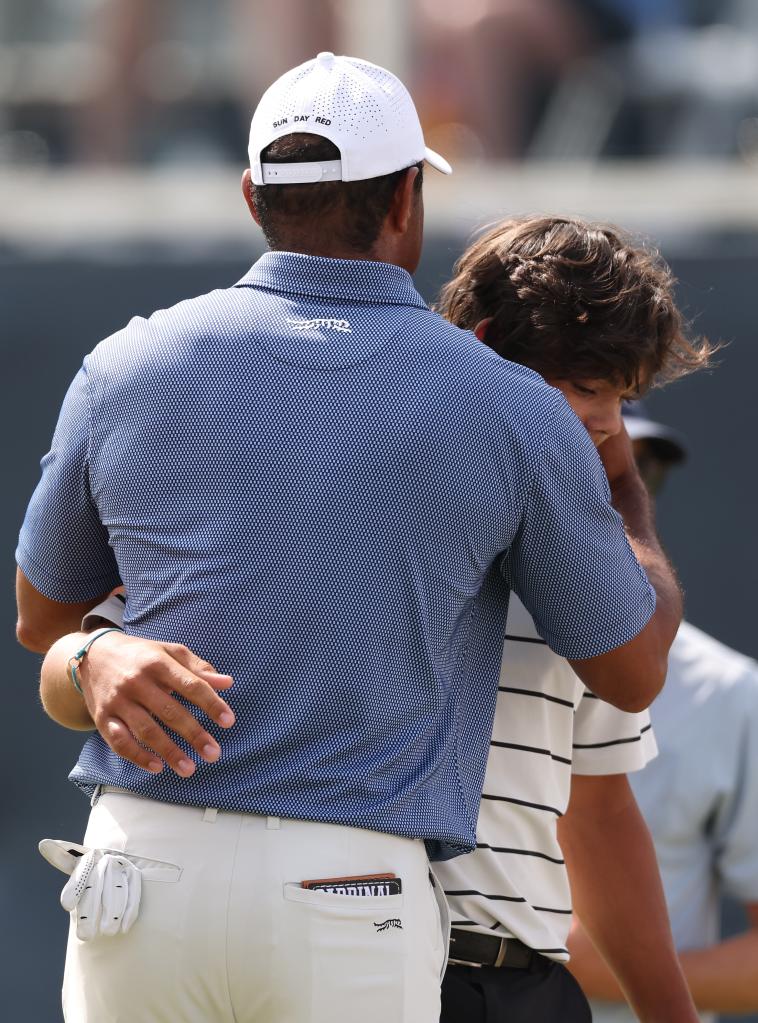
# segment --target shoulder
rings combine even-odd
[[[413,310],[410,327],[413,338],[413,353],[423,371],[446,379],[449,387],[455,388],[454,398],[462,411],[474,409],[481,416],[487,416],[482,425],[490,424],[515,435],[536,452],[559,443],[559,438],[576,433],[581,438],[586,433],[559,391],[548,384],[536,371],[503,358],[482,342],[470,331],[455,327],[430,309]]]
[[[182,301],[170,307],[157,310],[148,316],[135,316],[120,330],[101,341],[86,359],[89,374],[105,374],[110,379],[117,379],[119,373],[126,373],[143,368],[158,368],[162,364],[173,365],[196,352],[196,342],[211,336],[222,337],[240,327],[241,301],[239,292],[233,288],[217,290]]]

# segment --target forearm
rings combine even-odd
[[[631,442],[626,429],[622,428],[617,435],[610,438],[600,446],[599,453],[607,474],[613,506],[622,518],[629,541],[656,593],[656,610],[648,629],[648,639],[657,649],[657,657],[665,662],[668,651],[681,621],[682,611],[681,593],[674,571],[661,547],[656,531],[654,505],[637,468]]]
[[[701,1011],[738,1014],[758,1011],[758,931],[752,930],[714,946],[680,953],[679,960],[688,986],[696,1006]],[[621,987],[612,970],[593,945],[582,925],[578,921],[571,933],[569,944],[571,959],[569,967],[589,998],[610,1002],[621,1002],[626,1000]]]
[[[580,919],[575,916],[568,941],[568,948],[570,955],[569,969],[579,983],[588,998],[609,1002],[626,1002],[626,997],[613,971],[592,943]]]
[[[696,1004],[701,1010],[722,1013],[745,1013],[758,1011],[758,930],[754,929],[708,948],[687,951],[680,953],[680,960],[689,986]]]
[[[44,654],[58,639],[78,629],[83,616],[104,598],[105,594],[83,602],[63,603],[45,598],[27,579],[19,568],[16,575],[16,593],[18,613],[16,632],[19,642],[30,651]]]
[[[682,618],[682,595],[675,573],[660,544],[656,530],[653,503],[635,467],[611,483],[612,503],[623,519],[628,539],[656,594],[656,617],[662,643],[667,651],[670,647]]]
[[[82,695],[76,690],[68,673],[68,659],[87,642],[91,635],[79,632],[67,634],[55,642],[48,652],[42,666],[40,680],[40,697],[44,708],[49,717],[64,727],[76,730],[89,730],[95,727]]]
[[[621,991],[643,1023],[693,1023],[697,1019],[673,945],[665,902],[652,843],[649,833],[623,776],[615,776],[624,780],[628,797],[623,792],[623,786],[617,786],[618,796],[611,791],[605,810],[572,806],[561,825],[560,838],[570,875],[575,909],[596,948],[615,974]],[[590,996],[611,997],[617,990],[593,989],[591,975],[581,976],[581,963],[574,964],[578,978]],[[601,793],[602,779],[583,779],[591,790],[593,782]]]

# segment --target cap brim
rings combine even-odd
[[[670,462],[683,462],[687,456],[687,450],[683,440],[677,432],[668,427],[648,419],[631,415],[624,415],[623,419],[629,436],[632,440],[646,440],[656,442],[662,455]]]
[[[450,164],[440,155],[428,147],[425,147],[425,161],[441,173],[448,175],[452,174],[453,170]]]

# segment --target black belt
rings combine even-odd
[[[537,954],[518,939],[501,937],[457,928],[452,928],[450,939],[449,963],[455,965],[501,967],[517,969],[528,968]]]

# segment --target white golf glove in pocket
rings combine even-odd
[[[114,850],[93,849],[60,840],[44,839],[39,844],[40,852],[54,867],[71,876],[61,893],[60,901],[64,909],[75,914],[77,937],[84,942],[98,935],[109,936],[128,932],[138,915],[142,884],[141,870],[124,854]]]

